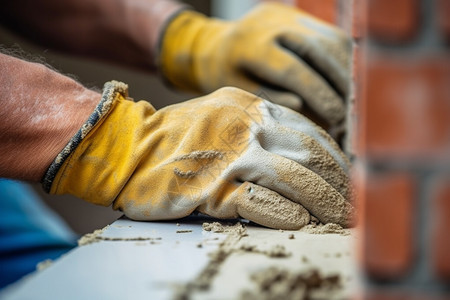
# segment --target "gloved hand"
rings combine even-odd
[[[44,186],[54,194],[72,194],[90,202],[120,209],[129,217],[136,220],[156,220],[180,218],[197,211],[218,218],[234,218],[240,216],[269,227],[287,229],[297,229],[308,223],[311,213],[323,222],[335,222],[348,227],[354,210],[349,201],[350,191],[347,173],[349,164],[345,156],[325,132],[301,115],[236,88],[223,88],[209,95],[162,109],[157,111],[145,101],[136,102],[127,100],[127,87],[123,83],[111,82],[105,85],[102,101],[88,122],[57,157],[44,178]]]
[[[325,124],[334,125],[343,119],[345,115],[344,99],[349,90],[349,61],[351,49],[350,40],[344,32],[301,11],[278,3],[262,3],[239,21],[229,22],[209,18],[192,11],[185,11],[174,17],[163,32],[160,44],[159,64],[163,75],[175,86],[193,91],[210,92],[224,86],[233,86],[241,88],[258,95],[261,88],[267,93],[271,101],[303,112],[313,111],[312,117],[316,117]],[[301,109],[303,101],[306,107]]]

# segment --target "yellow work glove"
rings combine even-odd
[[[334,125],[345,118],[345,105],[344,100],[349,90],[349,60],[351,52],[351,43],[349,37],[341,30],[294,8],[278,3],[268,3],[259,4],[255,9],[238,21],[230,22],[210,18],[193,11],[184,11],[173,17],[162,34],[160,45],[159,63],[162,74],[174,85],[180,88],[201,92],[211,92],[221,87],[228,86],[239,87],[258,95],[263,90],[273,102],[286,106],[315,118],[324,124]]]
[[[160,220],[184,217],[196,211],[218,218],[234,218],[240,216],[269,227],[287,229],[297,229],[308,223],[312,214],[324,223],[335,222],[348,227],[353,213],[353,208],[349,201],[350,191],[347,173],[349,165],[345,156],[326,133],[300,114],[262,99],[236,88],[223,88],[209,95],[156,111],[148,102],[142,101],[136,103],[127,99],[127,87],[124,83],[110,82],[105,85],[102,100],[89,120],[55,160],[49,169],[43,181],[44,187],[53,194],[71,194],[90,202],[119,209],[133,220]]]

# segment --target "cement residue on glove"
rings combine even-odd
[[[344,227],[350,226],[354,210],[350,201],[349,162],[337,145],[323,130],[301,115],[289,109],[277,105],[236,88],[223,88],[209,95],[168,107],[157,111],[145,101],[135,102],[125,99],[126,92],[122,83],[116,91],[112,82],[103,93],[113,100],[107,113],[101,115],[86,135],[77,139],[77,145],[62,161],[53,180],[48,180],[51,184],[51,192],[55,194],[71,194],[91,202],[120,209],[130,218],[137,220],[164,220],[184,217],[196,211],[218,218],[231,218],[242,217],[268,227],[287,229],[298,229],[309,223],[311,214],[324,223],[334,222]]]

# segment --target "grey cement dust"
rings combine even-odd
[[[252,274],[251,279],[257,288],[245,291],[241,295],[241,299],[249,300],[296,299],[294,300],[305,299],[329,299],[333,292],[341,288],[340,283],[341,279],[339,275],[333,275],[325,276],[321,275],[318,269],[312,269],[308,271],[296,272],[275,267],[271,267]]]
[[[235,250],[235,246],[243,236],[248,236],[245,227],[240,223],[230,226],[223,225],[218,222],[212,223],[203,223],[202,226],[205,231],[210,231],[214,232],[227,233],[226,239],[222,242],[217,250],[209,254],[210,260],[208,264],[195,279],[182,286],[176,287],[174,299],[189,299],[194,292],[208,290],[221,265],[231,253]]]
[[[96,242],[100,240],[99,237],[109,226],[110,225],[108,225],[104,227],[104,228],[96,230],[94,232],[83,235],[78,241],[78,246],[81,246],[90,244]]]
[[[347,236],[345,235],[350,235],[350,229],[345,229],[341,226],[337,224],[333,223],[329,223],[327,224],[310,224],[302,228],[301,231],[306,232],[312,234],[337,234]]]
[[[310,218],[310,224],[316,224],[316,225],[320,223],[319,218],[318,220],[315,216],[311,215]]]
[[[101,241],[152,241],[158,241],[162,239],[161,237],[151,238],[153,237],[133,237],[129,238],[109,237],[105,237],[101,235],[105,232],[104,231],[110,226],[108,224],[107,226],[101,229],[95,230],[94,232],[86,234],[83,236],[78,240],[78,246],[82,246]]]
[[[193,160],[197,161],[205,159],[209,160],[216,159],[222,159],[223,157],[223,153],[219,151],[213,150],[208,150],[206,151],[194,151],[188,154],[177,157],[174,161]]]
[[[208,231],[210,231],[216,233],[228,233],[242,237],[246,236],[247,234],[245,227],[240,223],[236,223],[235,225],[224,225],[218,222],[214,222],[210,223],[204,222],[202,225],[203,230]]]
[[[315,139],[305,134],[302,139],[302,144],[306,150],[307,148],[309,153],[307,160],[302,161],[302,165],[320,176],[343,196],[346,200],[350,200],[351,190],[351,186],[349,177],[346,172],[350,167],[350,163],[346,157],[342,155],[336,154],[340,157],[342,166],[341,166],[329,152],[325,150],[323,146]],[[334,149],[336,153],[340,149]]]
[[[179,169],[175,167],[173,171],[175,175],[176,175],[183,178],[191,178],[198,174],[199,172],[199,170],[195,171],[190,170],[188,171],[182,171]]]
[[[259,249],[257,245],[252,245],[244,244],[238,249],[247,252],[258,253],[263,254],[269,257],[278,258],[283,258],[288,257],[292,255],[292,253],[288,252],[283,245],[274,245],[270,248],[265,250]]]
[[[286,250],[284,246],[280,245],[275,245],[263,253],[267,255],[267,256],[272,257],[282,258],[291,256],[291,253]]]
[[[53,260],[49,259],[46,259],[46,260],[39,262],[36,266],[36,270],[38,271],[42,271],[46,269],[52,265],[53,264]]]
[[[223,153],[215,150],[209,150],[207,151],[194,151],[188,154],[180,156],[174,159],[174,162],[189,160],[194,161],[198,161],[203,160],[212,161],[216,159],[223,159]],[[173,171],[175,175],[184,178],[191,178],[197,175],[203,171],[208,168],[208,164],[204,164],[197,170],[191,170],[183,171],[179,168],[175,167]]]
[[[321,176],[307,168],[299,167],[296,163],[289,161],[279,161],[276,165],[276,171],[279,177],[286,186],[286,193],[291,193],[286,196],[297,201],[303,205],[308,211],[324,223],[334,223],[339,224],[344,227],[349,227],[353,225],[353,221],[356,213],[354,208],[350,202],[346,199],[330,184],[324,183]],[[289,191],[300,191],[297,195]],[[333,170],[324,170],[331,173]],[[295,173],[295,178],[291,175]]]
[[[291,269],[269,268],[253,274],[250,280],[254,281],[254,286],[250,286],[241,295],[243,299],[341,299],[339,293],[343,291],[340,275],[321,275],[317,268],[311,265],[311,270],[296,271]],[[239,223],[232,225],[224,225],[218,222],[202,224],[203,230],[218,233],[226,233],[227,237],[220,245],[217,250],[209,254],[210,260],[208,264],[197,277],[186,284],[176,288],[174,299],[194,299],[198,296],[207,296],[215,280],[222,272],[222,266],[232,254],[243,254],[248,252],[267,256],[273,259],[283,259],[293,256],[283,245],[277,244],[264,248],[264,243],[246,243],[242,238],[248,235],[245,228]],[[335,233],[343,235],[348,235],[349,231],[336,224],[321,224],[317,219],[313,217],[310,224],[300,231],[316,234]],[[293,233],[287,234],[280,229],[280,235],[286,235],[287,239],[295,238]],[[309,259],[303,255],[300,260],[305,264],[310,264]],[[197,247],[204,247],[200,242]]]
[[[255,184],[247,182],[245,188],[247,193],[242,193],[236,201],[239,201],[238,212],[240,216],[253,221],[261,225],[273,228],[289,230],[297,230],[310,222],[310,214],[302,205],[286,199],[279,194],[271,190]]]
[[[225,228],[221,223],[217,222],[210,223],[204,222],[202,225],[202,229],[206,231],[210,231],[216,233],[220,233],[224,232]]]

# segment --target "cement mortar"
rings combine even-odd
[[[224,225],[218,222],[203,224],[203,228],[209,239],[211,234],[219,233],[228,235],[216,251],[210,252],[210,262],[199,274],[196,278],[177,288],[175,299],[308,299],[345,299],[349,298],[356,279],[356,269],[353,254],[353,238],[352,231],[335,224],[330,225],[312,224],[303,227],[314,228],[311,233],[306,230],[295,231],[277,230],[251,226],[245,227],[239,223],[232,225]]]

